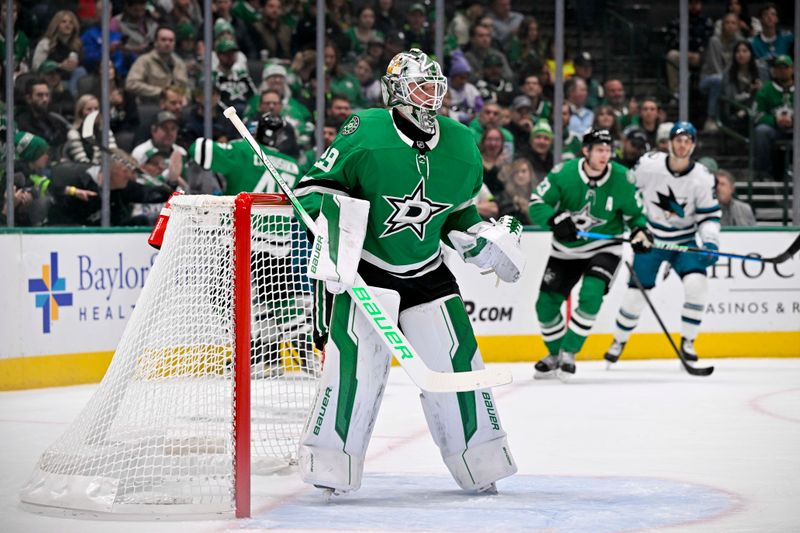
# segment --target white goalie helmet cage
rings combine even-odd
[[[409,106],[413,115],[419,114],[421,118],[433,119],[437,110],[441,107],[444,96],[447,91],[447,79],[442,73],[440,65],[419,49],[413,48],[408,51],[397,54],[389,63],[386,73],[382,78],[382,96],[386,107]],[[421,125],[425,125],[426,120],[421,120]],[[412,98],[412,92],[417,99]]]

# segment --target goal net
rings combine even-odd
[[[239,516],[249,516],[249,474],[282,468],[295,462],[299,436],[314,398],[319,366],[311,338],[311,286],[304,273],[310,245],[283,196],[273,194],[242,194],[236,197],[182,196],[171,199],[172,212],[161,249],[108,370],[93,397],[70,428],[45,451],[21,497],[23,504],[118,515],[235,513]]]

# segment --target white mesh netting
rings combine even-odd
[[[162,249],[146,283],[107,372],[93,397],[70,428],[44,453],[21,497],[24,503],[95,512],[142,514],[231,512],[233,508],[233,468],[234,354],[233,198],[183,197],[172,200],[172,212]],[[295,460],[298,439],[314,396],[318,366],[311,338],[311,288],[304,271],[309,245],[287,206],[253,206],[251,221],[251,453],[254,473],[286,466]]]

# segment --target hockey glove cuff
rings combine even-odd
[[[577,240],[577,228],[569,212],[562,211],[555,214],[548,220],[548,224],[552,230],[554,238],[559,241],[566,242],[573,242]]]
[[[654,238],[651,232],[646,227],[635,227],[631,233],[630,243],[634,252],[638,254],[649,252],[652,247],[654,242]]]
[[[714,265],[719,260],[719,256],[715,255],[702,253],[697,253],[698,257],[701,264],[706,267]],[[718,246],[714,243],[710,242],[705,242],[702,246],[703,249],[715,252],[719,250]]]

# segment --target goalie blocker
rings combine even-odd
[[[308,266],[308,277],[324,281],[328,291],[334,294],[341,293],[354,286],[366,231],[370,203],[359,199],[325,193],[322,197],[320,212],[316,220],[317,229]]]

